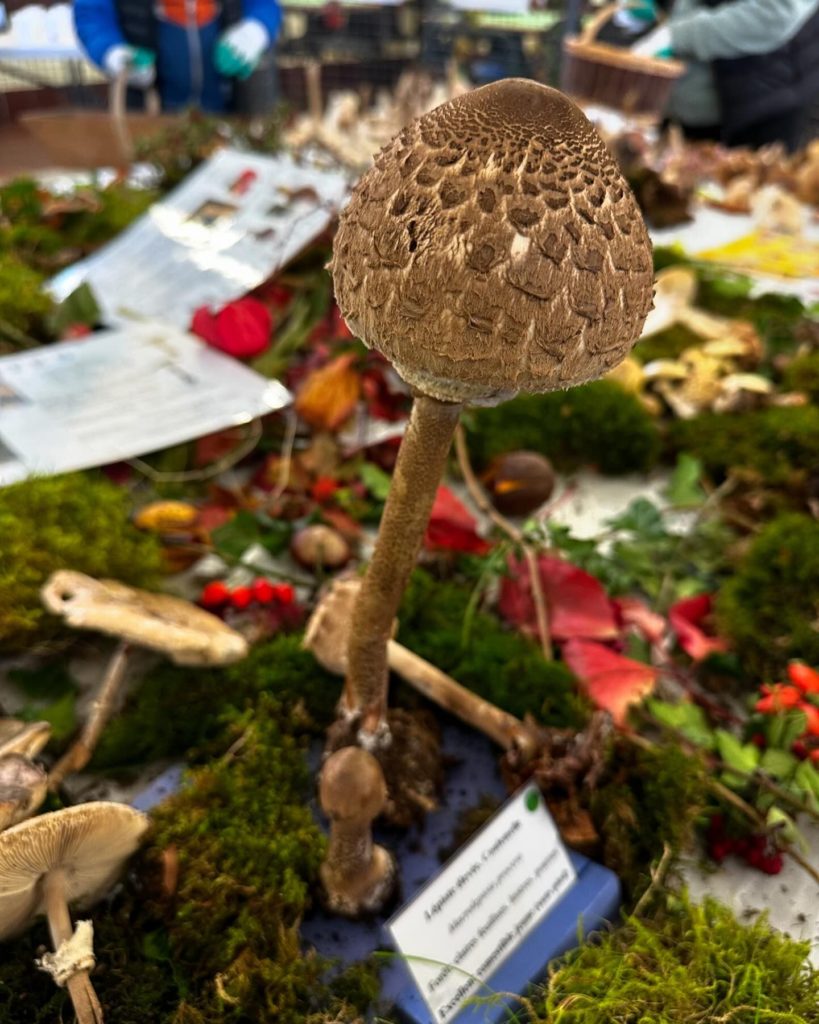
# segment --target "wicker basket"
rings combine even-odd
[[[23,114],[19,121],[20,126],[46,149],[58,168],[79,169],[106,167],[127,168],[133,161],[134,143],[141,138],[155,134],[172,122],[172,116],[161,114],[158,94],[152,89],[146,95],[146,113],[130,113],[125,111],[126,76],[120,76],[110,84],[108,110],[93,110],[81,108],[69,108]]]
[[[589,22],[578,36],[567,37],[564,42],[561,81],[562,90],[577,99],[610,107],[632,114],[644,114],[661,117],[674,84],[685,71],[684,62],[636,55],[629,50],[598,42],[596,36],[621,6],[617,3],[612,3],[601,9]]]

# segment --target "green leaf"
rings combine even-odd
[[[779,713],[768,718],[766,736],[769,746],[785,751],[789,750],[795,741],[804,734],[807,728],[807,715],[800,709],[791,709],[784,713]]]
[[[243,509],[224,525],[214,530],[211,536],[216,552],[233,561],[240,560],[249,547],[258,544],[274,555],[284,550],[289,542],[292,530],[290,524],[272,518],[263,513],[256,514]]]
[[[797,827],[793,818],[776,805],[769,809],[766,818],[766,823],[770,829],[775,829],[791,844],[798,845],[804,853],[810,853],[810,848],[805,838]]]
[[[694,507],[699,506],[706,500],[706,494],[700,483],[703,475],[703,466],[699,459],[687,453],[682,453],[679,457],[671,479],[665,491],[666,496],[672,505],[679,507]]]
[[[385,501],[390,490],[391,480],[390,476],[379,467],[373,463],[366,461],[361,464],[360,471],[360,478],[373,497],[380,501]]]
[[[758,768],[777,779],[784,781],[788,780],[800,763],[796,757],[784,750],[769,748],[763,753]]]
[[[717,729],[715,735],[718,751],[727,768],[744,773],[753,773],[757,768],[760,758],[760,750],[753,744],[742,744],[733,735],[722,729]],[[732,780],[739,777],[731,775]]]
[[[689,701],[682,701],[678,703],[671,703],[653,699],[648,702],[649,712],[660,722],[679,732],[695,745],[707,750],[713,750],[715,743],[714,733],[710,728],[702,708]]]
[[[804,792],[807,797],[813,796],[814,800],[819,799],[819,773],[810,761],[806,760],[799,763],[794,776],[793,782],[797,786]]]
[[[75,692],[75,685],[63,662],[51,662],[34,669],[13,669],[8,672],[8,678],[16,686],[32,701],[53,701]]]
[[[100,309],[91,287],[87,283],[83,283],[65,298],[57,307],[52,317],[51,327],[58,336],[69,326],[79,324],[94,327],[100,321]]]
[[[645,498],[638,498],[631,502],[624,512],[620,515],[608,521],[609,527],[614,530],[627,531],[645,539],[653,539],[664,537],[667,532],[660,511],[652,502]]]
[[[55,702],[45,706],[28,706],[20,712],[18,717],[27,722],[44,720],[50,723],[52,727],[51,741],[59,744],[65,742],[74,733],[77,724],[76,713],[76,693],[72,691],[66,694]]]

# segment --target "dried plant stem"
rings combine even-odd
[[[461,410],[460,404],[445,403],[420,394],[415,399],[407,430],[401,445],[374,552],[357,598],[353,614],[348,650],[348,674],[342,708],[345,714],[360,717],[361,736],[369,741],[380,734],[387,735],[386,718],[388,678],[387,647],[404,590],[415,564]]]
[[[49,774],[49,787],[52,792],[56,791],[67,776],[81,770],[87,765],[106,725],[111,717],[116,699],[123,681],[129,646],[124,640],[118,646],[108,664],[101,687],[92,705],[91,711],[79,737],[57,763]]]
[[[458,464],[471,498],[479,509],[491,519],[494,524],[522,549],[530,577],[538,634],[544,656],[550,662],[553,658],[553,653],[548,614],[536,554],[532,547],[526,540],[522,532],[493,506],[477,478],[471,465],[463,426],[459,424],[455,434],[455,445]]]
[[[662,885],[672,860],[673,852],[671,847],[668,842],[664,842],[663,847],[663,854],[657,866],[652,870],[650,883],[640,898],[632,913],[632,917],[638,917],[648,904],[652,895],[656,892],[657,888]]]

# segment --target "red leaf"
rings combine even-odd
[[[259,355],[269,347],[273,323],[272,317],[267,307],[255,299],[246,297],[228,304],[215,315],[206,307],[195,310],[190,329],[211,346],[236,358],[249,359]]]
[[[538,561],[542,586],[549,613],[551,634],[554,639],[567,640],[578,637],[593,639],[613,639],[619,634],[612,604],[598,580],[572,564],[551,556],[541,556]],[[502,579],[499,610],[503,617],[530,635],[537,636],[536,617],[528,568],[524,562],[509,559],[510,575]]]
[[[676,634],[680,646],[694,661],[699,662],[713,654],[727,651],[727,644],[723,639],[707,635],[702,626],[710,617],[713,602],[711,595],[703,594],[682,600],[671,607],[669,617],[672,628]]]
[[[666,627],[666,621],[662,616],[655,612],[644,602],[637,598],[629,597],[615,598],[613,602],[622,627],[632,627],[645,637],[651,644],[659,643],[663,638]]]
[[[425,546],[432,550],[438,549],[482,555],[491,549],[491,545],[476,533],[476,522],[461,501],[446,487],[440,486],[437,491],[425,537]]]
[[[764,714],[775,714],[784,710],[800,706],[802,702],[802,693],[797,687],[781,684],[776,684],[772,686],[762,685],[761,690],[764,696],[756,702],[755,710]]]
[[[787,671],[791,682],[797,686],[804,693],[819,693],[819,672],[800,662],[791,662],[788,667]]]
[[[579,639],[573,639],[566,643],[562,650],[563,659],[578,679],[583,689],[594,704],[610,713],[615,723],[621,726],[625,723],[628,707],[639,703],[652,692],[656,682],[657,671],[652,667],[620,655],[600,643]]]

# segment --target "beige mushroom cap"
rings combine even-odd
[[[63,570],[53,573],[42,589],[41,599],[48,610],[63,617],[69,626],[107,633],[134,644],[164,653],[178,664],[200,666],[230,664],[247,656],[248,648],[246,639],[215,616],[191,603],[177,597],[135,589],[113,580],[97,580],[78,572]]]
[[[9,754],[0,758],[0,831],[28,818],[42,803],[47,793],[48,781],[46,773],[41,767],[20,754]]]
[[[351,746],[340,749],[329,756],[322,769],[319,790],[321,807],[330,819],[359,819],[365,822],[371,821],[383,810],[387,797],[387,788],[380,764],[372,754],[358,747]]]
[[[456,97],[407,126],[379,155],[374,166],[360,181],[341,217],[331,264],[337,300],[349,327],[368,345],[382,351],[412,388],[443,401],[494,403],[521,391],[543,392],[565,388],[602,376],[625,357],[639,336],[652,301],[653,274],[650,242],[635,199],[597,132],[579,108],[560,92],[531,81],[510,78]]]
[[[117,879],[126,860],[136,849],[150,821],[145,814],[125,805],[108,802],[93,802],[30,818],[0,834],[0,941],[22,930],[32,917],[44,912],[42,878],[52,871],[63,870],[66,903],[78,903],[83,906],[91,905],[108,891]]]
[[[12,718],[0,718],[0,758],[12,754],[19,754],[28,758],[36,757],[49,741],[52,729],[51,724],[46,721],[28,722]]]

